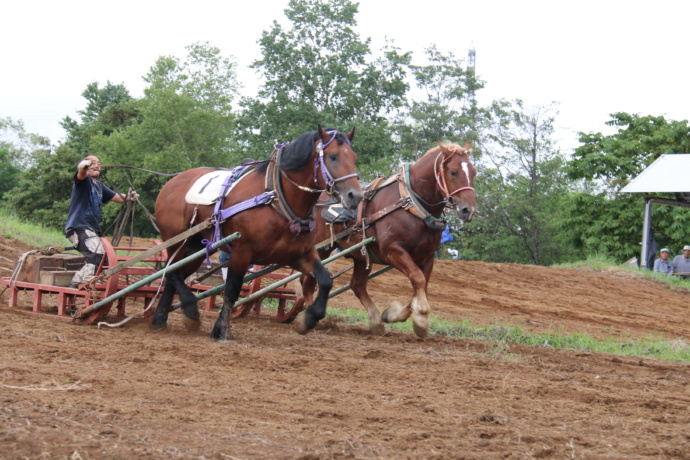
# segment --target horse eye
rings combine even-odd
[[[337,155],[335,154],[331,154],[330,153],[329,158],[331,161],[335,161],[337,159]]]
[[[457,176],[457,172],[455,171],[451,171],[450,174],[452,177],[456,177]]]

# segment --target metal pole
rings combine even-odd
[[[176,236],[168,240],[161,244],[149,249],[142,253],[109,269],[100,274],[99,277],[107,278],[151,256],[159,253],[177,243],[208,228],[213,226],[213,223],[208,219]]]
[[[238,307],[257,298],[262,296],[279,287],[288,283],[293,280],[302,276],[301,271],[291,275],[248,296],[236,302],[232,307]],[[322,261],[323,266],[363,246],[375,241],[376,237],[370,237],[357,244],[345,249],[334,255]],[[218,294],[223,291],[225,285],[221,285],[201,293],[196,296],[197,300],[201,300],[212,295]],[[265,274],[260,271],[246,276],[244,279],[245,282],[249,280]],[[171,306],[171,311],[180,307],[182,303],[178,302]]]
[[[199,251],[141,280],[114,294],[92,305],[89,311],[94,311],[111,302],[126,295],[127,294],[164,276],[166,271],[173,271],[183,266],[193,260],[197,259],[206,255],[206,248]],[[220,240],[211,246],[214,250],[236,239],[240,238],[240,233],[236,232],[231,235]]]
[[[245,283],[272,272],[283,267],[280,265],[271,265],[260,270],[249,274],[244,277],[243,283]],[[196,296],[197,301],[202,300],[213,295],[216,295],[220,293],[224,290],[224,283],[220,285],[203,292],[197,295]],[[181,307],[182,303],[178,301],[172,304],[170,309],[171,311]]]
[[[647,269],[647,260],[648,241],[651,223],[651,219],[652,211],[651,207],[652,203],[650,198],[645,197],[645,203],[643,225],[642,243],[640,263],[640,267],[643,269]]]
[[[371,279],[384,273],[394,268],[394,267],[389,265],[382,268],[374,272],[369,274],[368,279]],[[350,284],[346,285],[334,290],[329,293],[329,298],[336,296],[350,289]]]

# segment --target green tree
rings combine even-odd
[[[235,152],[235,124],[232,103],[237,94],[236,65],[231,59],[222,56],[219,49],[206,43],[187,46],[188,56],[184,61],[172,56],[160,57],[144,79],[149,85],[145,90],[145,96],[139,103],[141,118],[138,122],[107,136],[100,136],[96,143],[102,150],[134,166],[139,166],[163,172],[176,172],[200,166],[231,166],[234,160],[241,159],[241,155]]]
[[[4,198],[6,193],[18,185],[21,173],[32,165],[36,163],[37,158],[50,153],[52,148],[47,138],[33,133],[27,133],[21,120],[16,120],[8,117],[0,119],[0,199]]]
[[[235,118],[232,105],[237,93],[236,65],[232,58],[223,56],[219,49],[206,43],[196,43],[187,47],[188,54],[184,60],[171,56],[160,57],[144,79],[149,85],[145,90],[145,96],[136,102],[138,117],[136,122],[119,127],[109,134],[104,132],[92,138],[92,147],[103,154],[102,162],[115,157],[118,165],[135,166],[164,173],[174,173],[201,166],[220,167],[230,167],[240,163],[243,153],[237,147]],[[111,169],[106,171],[104,179],[120,186],[124,193],[131,186],[139,192],[141,203],[151,210],[159,191],[169,178],[125,169]],[[141,212],[136,225],[137,233],[146,234],[152,231],[152,226]],[[103,212],[107,220],[116,210],[113,206]]]
[[[4,161],[8,161],[12,166],[20,169],[24,169],[28,167],[35,161],[35,157],[51,151],[52,147],[48,138],[34,133],[26,132],[23,121],[19,120],[15,120],[10,117],[0,118],[0,148],[6,150],[6,160],[3,160],[3,165],[9,165]]]
[[[20,217],[39,221],[46,225],[61,229],[67,214],[71,189],[71,182],[79,160],[90,154],[96,154],[104,160],[102,152],[94,142],[97,138],[109,135],[121,128],[137,120],[136,104],[123,85],[114,85],[109,82],[102,88],[95,82],[88,85],[82,94],[86,101],[86,107],[79,112],[79,121],[66,116],[60,123],[67,132],[66,142],[53,151],[47,140],[28,155],[30,161],[19,177],[15,188],[6,194],[8,206]],[[107,212],[117,212],[108,210],[104,214],[108,223]]]
[[[61,145],[52,153],[37,156],[35,163],[22,173],[16,187],[6,195],[8,205],[16,215],[27,221],[39,222],[43,225],[59,229],[63,227],[69,206],[72,178],[76,171],[76,165],[83,156],[66,145]]]
[[[378,59],[371,58],[370,39],[362,41],[355,31],[357,4],[347,0],[291,0],[285,12],[291,27],[285,28],[275,20],[270,30],[264,31],[259,42],[263,57],[253,63],[252,67],[258,70],[265,80],[256,98],[243,100],[242,125],[248,155],[264,155],[270,151],[273,140],[288,141],[307,131],[314,130],[317,123],[342,129],[357,128],[356,148],[359,158],[359,169],[373,170],[383,155],[391,149],[390,134],[386,114],[402,106],[408,86],[405,82],[406,68],[410,60],[409,53],[402,54],[393,45],[387,45]]]
[[[461,144],[470,140],[476,150],[480,127],[486,116],[486,111],[478,106],[475,95],[483,86],[483,82],[476,77],[473,69],[466,67],[463,60],[455,58],[454,53],[442,54],[433,44],[425,52],[428,63],[422,66],[415,65],[411,66],[417,89],[422,93],[422,99],[410,101],[401,112],[395,123],[396,133],[400,140],[400,149],[405,160],[413,160],[418,158],[439,140],[447,139]]]
[[[6,192],[10,191],[13,188],[17,181],[21,172],[21,168],[12,161],[12,154],[9,147],[0,145],[0,200],[2,200]]]
[[[85,109],[78,112],[80,117],[76,120],[68,116],[63,119],[60,124],[67,133],[66,143],[75,151],[83,157],[94,153],[92,142],[94,137],[103,135],[107,136],[111,134],[117,129],[132,123],[136,121],[138,116],[136,104],[123,84],[112,84],[109,80],[104,87],[100,88],[98,82],[91,82],[82,94],[87,103]]]
[[[569,233],[572,246],[586,253],[599,252],[608,254],[621,262],[639,254],[643,213],[643,197],[637,194],[620,194],[620,189],[641,172],[662,154],[690,152],[690,128],[687,120],[679,121],[667,120],[663,117],[647,116],[623,113],[614,113],[606,124],[619,128],[615,134],[605,135],[598,133],[580,133],[581,146],[576,149],[567,169],[569,179],[584,181],[583,190],[571,195],[566,203],[566,214],[562,227]],[[687,210],[673,207],[655,206],[654,211],[654,229],[656,238],[660,245],[672,247],[682,246],[690,236],[689,228],[690,214]],[[663,198],[674,198],[668,194],[657,194]]]
[[[496,262],[511,262],[547,265],[560,261],[567,254],[558,224],[562,196],[567,192],[563,170],[564,158],[553,142],[555,116],[557,112],[555,105],[526,108],[521,100],[511,103],[500,101],[495,104],[493,110],[496,122],[492,133],[484,142],[484,160],[480,166],[476,184],[478,192],[478,216],[468,227],[467,237],[458,242],[466,255]]]

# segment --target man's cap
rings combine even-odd
[[[690,250],[690,245],[685,245],[683,249],[684,250]]]
[[[667,248],[662,248],[660,252],[661,254],[661,252],[665,252],[670,253],[669,249]]]

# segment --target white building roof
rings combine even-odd
[[[642,193],[665,192],[675,193],[690,192],[690,154],[664,154],[659,157],[640,174],[620,191],[624,193]]]

